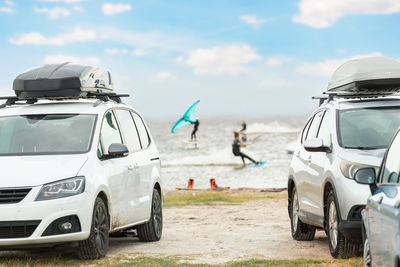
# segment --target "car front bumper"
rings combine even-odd
[[[1,231],[9,231],[0,229],[0,249],[3,250],[15,246],[26,246],[40,244],[63,243],[84,240],[88,238],[90,231],[93,208],[93,203],[86,192],[78,195],[59,199],[40,201],[35,201],[36,197],[42,186],[32,188],[30,192],[21,202],[13,204],[0,204],[0,223],[20,222],[31,221],[41,221],[30,236],[13,238],[12,234],[6,238],[1,236]],[[73,233],[44,236],[42,234],[51,223],[60,218],[73,215],[76,215],[79,219],[81,231]]]

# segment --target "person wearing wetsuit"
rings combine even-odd
[[[242,135],[242,142],[247,142],[247,136],[245,132],[247,128],[247,125],[245,121],[243,121],[241,125],[242,125],[242,129],[238,131],[240,132],[239,133],[243,134]]]
[[[199,124],[199,120],[200,119],[196,118],[196,121],[191,124],[194,124],[194,128],[191,134],[191,141],[196,140],[197,140],[196,132],[198,131]]]
[[[242,129],[238,132],[242,132],[246,131],[247,127],[247,125],[245,121],[243,121],[241,125],[242,125]]]
[[[240,141],[240,137],[238,133],[236,131],[235,133],[235,137],[234,141],[232,145],[232,151],[235,156],[240,156],[243,162],[244,167],[245,165],[245,158],[246,158],[252,162],[258,165],[259,163],[260,162],[256,161],[242,152],[240,151],[240,147],[243,146],[241,142]]]

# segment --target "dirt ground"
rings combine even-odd
[[[179,207],[164,208],[164,225],[163,236],[160,242],[148,243],[140,243],[137,238],[126,237],[122,238],[111,238],[108,257],[136,257],[140,256],[161,257],[171,257],[185,262],[198,263],[219,264],[237,260],[256,259],[313,259],[317,260],[332,259],[329,252],[327,238],[324,232],[318,232],[314,241],[304,242],[298,242],[293,240],[290,234],[290,224],[287,212],[287,206],[286,191],[276,193],[266,193],[273,199],[262,199],[245,202],[241,204],[218,204],[212,203]],[[67,253],[63,249],[47,249],[45,253],[28,251],[0,252],[0,256],[40,258],[54,256],[61,256]],[[174,191],[167,192],[167,195],[182,194],[187,194],[188,191]],[[261,193],[259,189],[247,189],[247,193]],[[243,190],[230,190],[232,194],[244,194]]]
[[[110,257],[132,253],[138,253],[147,256],[163,257],[167,256],[181,259],[187,262],[217,264],[231,261],[256,258],[261,259],[331,259],[326,236],[324,232],[318,232],[314,241],[306,242],[298,242],[293,240],[290,233],[290,224],[287,211],[287,200],[283,197],[288,193],[284,192],[274,193],[279,199],[264,199],[246,202],[239,205],[197,205],[181,207],[165,208],[164,213],[164,228],[162,241],[154,243],[141,243],[130,238],[120,239],[112,239],[109,253]]]

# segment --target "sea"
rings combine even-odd
[[[305,121],[305,117],[284,117],[280,118],[255,118],[246,120],[247,126],[247,145],[241,151],[258,161],[266,161],[265,166],[255,167],[249,164],[244,168],[240,157],[235,157],[232,152],[232,145],[234,138],[234,131],[241,130],[241,121],[234,118],[215,118],[201,119],[197,136],[199,141],[197,147],[193,144],[188,142],[193,126],[189,125],[182,128],[172,135],[171,131],[174,121],[149,121],[148,125],[158,148],[161,160],[162,181],[165,189],[186,188],[190,178],[194,180],[193,188],[205,189],[210,187],[210,179],[215,179],[216,184],[220,187],[241,188],[279,188],[287,186],[287,175],[292,155],[287,152],[288,146],[293,146]]]

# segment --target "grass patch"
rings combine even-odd
[[[208,204],[206,205],[221,204],[240,204],[247,201],[263,199],[281,199],[286,198],[286,195],[278,194],[233,194],[222,192],[201,192],[197,193],[188,193],[176,195],[166,195],[164,201],[164,207],[177,207],[189,205]]]
[[[131,259],[123,258],[107,258],[95,261],[81,261],[74,259],[57,258],[43,259],[16,259],[8,258],[4,259],[0,257],[0,266],[26,267],[37,266],[45,267],[56,266],[78,266],[121,267],[141,266],[142,267],[194,267],[217,266],[240,267],[249,267],[272,266],[314,266],[316,267],[321,266],[352,267],[363,266],[362,258],[355,258],[347,260],[279,260],[252,260],[232,262],[222,265],[195,264],[185,263],[178,263],[178,260],[170,258],[163,258],[141,257]]]

